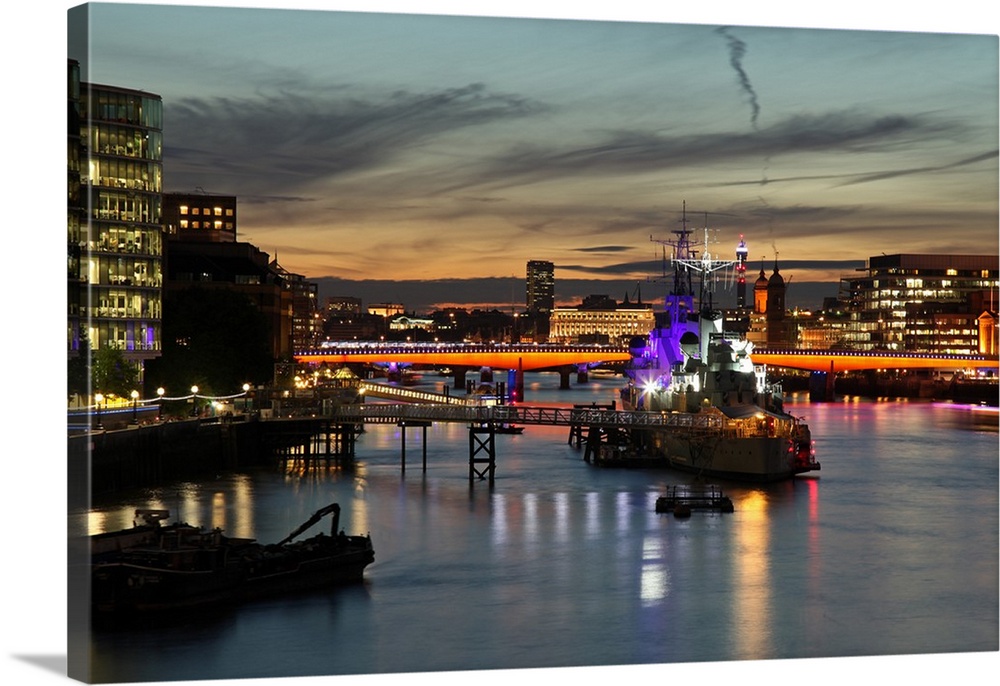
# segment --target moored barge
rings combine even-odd
[[[184,523],[160,525],[169,513],[164,510],[137,510],[144,521],[130,529],[91,537],[92,609],[99,615],[155,612],[206,606],[361,581],[366,567],[375,560],[370,535],[348,535],[338,530],[340,507],[334,503],[319,510],[293,532],[276,544],[262,544],[253,539],[228,537],[219,529],[207,530]],[[300,541],[292,540],[329,514],[333,514],[330,534],[320,533]]]

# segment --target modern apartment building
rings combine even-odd
[[[950,255],[896,254],[869,257],[862,276],[841,278],[841,297],[851,316],[843,337],[849,347],[863,350],[880,349],[943,353],[972,354],[981,351],[980,326],[984,312],[996,312],[995,296],[1000,285],[1000,258],[996,255]]]
[[[69,155],[69,275],[68,349],[70,356],[77,354],[85,338],[93,351],[112,346],[122,351],[126,360],[136,365],[141,377],[145,361],[161,354],[162,265],[163,243],[161,224],[162,158],[162,101],[158,95],[126,88],[81,82],[78,63],[69,59],[70,118]]]

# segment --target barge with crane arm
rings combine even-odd
[[[135,613],[188,609],[361,581],[366,567],[375,560],[370,535],[348,535],[339,529],[340,505],[333,503],[316,511],[311,517],[278,543],[262,544],[253,539],[229,537],[218,528],[208,530],[185,523],[161,524],[169,515],[168,510],[136,510],[137,520],[131,529],[91,536],[91,605],[96,615]],[[320,532],[307,539],[293,540],[328,515],[332,515],[330,534]]]

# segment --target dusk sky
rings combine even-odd
[[[747,238],[753,277],[764,259],[770,274],[776,254],[789,286],[788,304],[815,306],[869,256],[884,253],[997,253],[998,179],[998,103],[997,36],[751,27],[741,25],[510,18],[93,3],[90,55],[69,53],[87,66],[90,81],[146,90],[162,96],[164,105],[164,190],[237,195],[240,237],[278,258],[283,267],[311,279],[392,280],[381,287],[323,282],[321,295],[362,295],[366,303],[388,299],[418,310],[453,303],[523,305],[526,260],[551,260],[556,266],[557,299],[568,304],[589,292],[619,297],[640,283],[644,299],[660,298],[660,243],[676,229],[685,201],[694,228],[712,228],[711,251],[730,259],[741,233]],[[420,289],[414,280],[460,279],[436,290]]]

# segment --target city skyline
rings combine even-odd
[[[445,305],[524,305],[524,271],[527,260],[554,261],[557,302],[568,303],[597,291],[619,298],[639,285],[646,300],[659,299],[660,241],[671,238],[685,202],[692,228],[713,229],[712,252],[731,259],[741,234],[750,245],[749,275],[777,261],[791,278],[788,305],[815,306],[870,255],[898,253],[997,253],[997,36],[652,23],[256,9],[96,4],[92,9],[89,81],[156,92],[164,101],[164,191],[236,194],[240,204],[240,238],[261,247],[287,269],[320,283],[321,294],[355,295],[363,287],[365,301],[398,300],[417,311]]]

